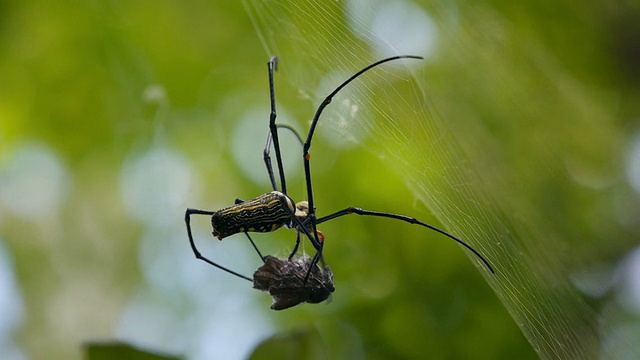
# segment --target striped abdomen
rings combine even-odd
[[[220,240],[231,235],[242,232],[270,232],[275,230],[292,221],[292,215],[295,211],[295,205],[291,199],[282,193],[277,191],[273,191],[242,203],[222,209],[214,213],[211,219],[213,230],[213,234]]]

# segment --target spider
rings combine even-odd
[[[468,249],[483,262],[490,271],[494,273],[492,266],[481,254],[461,239],[438,228],[408,216],[396,214],[366,210],[356,207],[349,207],[318,218],[316,212],[312,187],[309,150],[317,124],[323,111],[331,102],[334,96],[342,89],[365,72],[384,63],[400,59],[424,59],[420,56],[406,55],[399,55],[380,60],[365,67],[344,81],[327,96],[318,107],[312,121],[305,141],[292,127],[276,123],[276,110],[274,84],[274,71],[277,71],[278,58],[274,56],[268,61],[268,70],[270,101],[270,111],[269,131],[263,154],[264,161],[273,191],[266,193],[247,201],[236,199],[235,204],[217,211],[186,209],[185,220],[190,244],[196,258],[234,275],[250,281],[253,279],[211,261],[199,252],[193,239],[190,223],[190,215],[199,215],[210,216],[214,236],[221,240],[226,237],[239,233],[245,234],[264,263],[265,259],[247,232],[271,232],[283,227],[295,229],[297,234],[296,243],[288,259],[290,261],[298,250],[301,234],[308,238],[316,252],[309,265],[303,284],[305,285],[313,269],[322,258],[324,235],[316,228],[320,224],[350,214],[381,217],[395,219],[422,226],[437,232],[457,242]],[[302,156],[307,195],[307,201],[295,202],[288,196],[278,133],[279,128],[291,131],[302,145]],[[280,183],[279,189],[272,164],[270,151],[272,146],[275,151],[276,162]]]

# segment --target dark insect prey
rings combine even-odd
[[[277,258],[272,256],[266,256],[264,264],[255,271],[253,278],[254,288],[268,293],[273,297],[272,310],[283,310],[297,305],[304,302],[316,304],[326,300],[335,290],[332,271],[328,266],[323,269],[316,265],[308,272],[314,258],[299,256],[290,260]],[[306,275],[308,278],[305,283]]]

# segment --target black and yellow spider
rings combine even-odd
[[[221,240],[228,236],[244,232],[264,262],[264,258],[247,232],[271,232],[283,227],[295,229],[297,233],[297,242],[288,259],[293,257],[298,249],[301,234],[309,239],[316,251],[305,278],[305,283],[312,269],[322,257],[325,236],[317,229],[317,225],[342,216],[352,214],[382,217],[400,220],[428,228],[448,237],[459,243],[474,253],[493,274],[493,268],[484,257],[464,241],[442,230],[411,217],[403,215],[366,210],[356,207],[349,207],[321,217],[317,217],[314,201],[311,177],[309,150],[317,124],[324,109],[329,105],[336,94],[355,79],[367,71],[384,63],[399,59],[422,59],[422,56],[402,55],[383,59],[367,66],[350,77],[329,94],[318,107],[312,120],[308,134],[304,141],[294,129],[288,126],[276,124],[276,112],[273,74],[277,67],[277,57],[272,57],[268,63],[271,113],[270,112],[269,132],[264,152],[264,160],[273,190],[248,201],[236,200],[235,205],[216,211],[186,209],[185,220],[190,244],[194,253],[197,258],[234,275],[252,281],[253,279],[233,271],[206,258],[197,250],[192,234],[190,223],[190,215],[203,215],[210,216],[214,236]],[[280,128],[288,129],[294,133],[302,145],[302,156],[307,194],[307,201],[294,202],[287,194],[286,181],[282,161],[278,132]],[[270,152],[272,144],[275,151],[278,173],[280,180],[280,190],[278,188],[271,160]]]

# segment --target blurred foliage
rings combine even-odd
[[[279,334],[263,341],[253,352],[250,358],[251,360],[271,359],[275,356],[284,360],[289,359],[293,360],[297,359],[304,360],[328,359],[325,348],[317,332],[302,328],[290,333]]]
[[[176,357],[154,354],[134,347],[125,343],[113,342],[115,343],[95,343],[85,344],[85,349],[84,360],[109,360],[113,359],[132,360],[179,360],[180,358]]]
[[[214,209],[231,204],[236,197],[249,198],[268,190],[268,181],[256,182],[243,173],[231,150],[236,122],[249,109],[265,109],[264,116],[254,120],[266,135],[268,102],[266,62],[269,58],[241,2],[128,1],[50,2],[0,1],[0,181],[5,181],[7,165],[16,153],[32,144],[43,145],[59,160],[67,176],[61,202],[51,211],[22,217],[0,202],[0,241],[7,244],[26,310],[23,322],[11,336],[29,358],[81,358],[81,344],[89,339],[114,337],[122,330],[127,305],[141,290],[153,287],[144,264],[143,239],[156,236],[159,240],[177,234],[175,258],[193,258],[183,227],[184,208]],[[444,42],[426,70],[433,111],[444,118],[450,132],[465,155],[456,163],[483,169],[481,186],[497,178],[510,187],[487,187],[501,210],[507,233],[520,222],[546,236],[544,242],[519,244],[542,274],[561,272],[567,279],[578,270],[601,266],[611,271],[638,243],[640,202],[626,181],[625,158],[640,117],[640,5],[631,0],[614,2],[530,1],[509,3],[457,1],[457,28],[442,24]],[[335,274],[336,290],[329,304],[303,305],[278,314],[269,310],[270,299],[259,292],[251,295],[263,307],[256,310],[274,326],[271,336],[256,348],[252,358],[494,358],[537,358],[537,344],[531,344],[482,276],[454,244],[406,224],[352,217],[322,225],[328,240],[324,255]],[[322,213],[352,205],[410,215],[440,227],[438,220],[415,199],[402,174],[361,147],[338,152],[319,137],[314,144],[314,187]],[[156,196],[168,199],[166,228],[153,228],[144,217],[154,215],[158,205],[133,213],[127,204],[123,171],[143,154],[157,148],[179,152],[193,179],[189,186]],[[195,312],[193,293],[207,293],[205,286],[177,290],[167,285],[166,292],[151,290],[160,305],[152,307],[169,335],[161,338],[155,323],[131,330],[143,338],[148,330],[152,347],[206,357],[196,349],[212,337],[192,324],[204,315]],[[306,66],[310,73],[328,66],[316,57],[304,63],[282,57],[277,89],[279,103],[303,130],[315,105],[300,92]],[[286,254],[294,240],[279,233],[259,237],[265,253]],[[611,312],[610,293],[584,298],[595,312]],[[221,292],[206,300],[225,313],[234,307],[223,301],[232,294]],[[290,174],[292,198],[303,199],[302,175]],[[536,302],[556,296],[551,275],[543,293],[530,295]],[[448,14],[437,2],[420,3],[437,19]],[[294,37],[277,49],[305,57]],[[244,338],[246,327],[220,329],[236,338]],[[180,272],[181,261],[163,263],[168,272]],[[199,234],[208,235],[207,220],[201,220]],[[184,322],[165,320],[168,312]],[[580,325],[584,314],[571,314]],[[197,271],[212,272],[211,268],[196,266]]]

